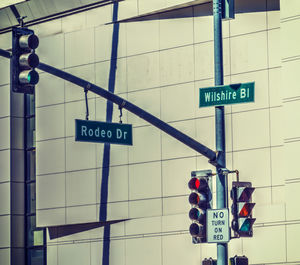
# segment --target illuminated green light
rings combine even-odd
[[[245,232],[246,232],[250,231],[251,227],[251,223],[250,219],[246,219],[242,225],[240,229],[240,231]]]
[[[25,70],[21,72],[20,72],[19,76],[19,80],[20,84],[24,84],[35,85],[37,84],[39,80],[39,76],[37,72],[34,70]]]

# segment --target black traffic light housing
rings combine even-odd
[[[33,94],[34,92],[34,86],[38,83],[39,79],[39,75],[34,68],[38,66],[39,62],[39,57],[35,54],[35,49],[39,46],[39,41],[38,37],[34,33],[34,31],[24,28],[13,27],[12,32],[12,47],[11,70],[11,87],[13,92]]]
[[[188,186],[191,191],[189,198],[189,202],[192,207],[189,212],[189,218],[194,222],[190,226],[189,230],[192,237],[192,241],[194,244],[206,242],[206,210],[212,208],[212,170],[202,170],[200,171],[191,171],[191,178],[188,183]]]
[[[229,262],[230,260],[230,265],[248,265],[248,258],[245,256],[236,256],[238,255],[235,256],[231,258],[230,258]]]
[[[210,259],[205,258],[202,262],[202,265],[217,265],[217,260],[216,259],[208,258]]]
[[[251,182],[237,182],[233,181],[232,184],[231,197],[233,201],[232,207],[231,209],[233,217],[232,221],[232,225],[231,227],[236,237],[253,237],[253,225],[256,219],[252,217],[252,211],[255,205],[252,201],[252,194],[256,188],[253,188]]]

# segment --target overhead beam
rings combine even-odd
[[[79,86],[89,90],[102,97],[114,103],[138,116],[171,136],[197,152],[208,158],[212,164],[216,164],[216,152],[212,150],[175,128],[146,111],[126,100],[108,91],[85,80],[66,72],[41,62],[37,68],[58,77],[75,84]],[[7,58],[11,57],[10,53],[4,50],[0,49],[0,55]]]
[[[85,88],[106,99],[112,102],[129,111],[158,128],[199,153],[210,159],[213,163],[216,159],[216,153],[212,150],[185,134],[149,113],[139,107],[124,99],[100,87],[90,83],[87,81],[66,72],[43,63],[40,63],[37,68],[44,71],[68,81],[73,83],[81,87]]]

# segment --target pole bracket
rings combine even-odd
[[[123,124],[122,123],[122,116],[123,116],[122,112],[122,108],[125,106],[126,102],[126,101],[123,100],[121,104],[119,106],[120,113],[119,118],[120,118],[119,123]]]
[[[209,160],[208,162],[214,166],[217,167],[218,166],[218,162],[216,161],[218,161],[218,157],[219,151],[215,151],[215,157],[214,158]]]
[[[91,86],[88,82],[87,86],[84,87],[85,98],[86,108],[86,120],[89,120],[89,112],[88,101],[87,94],[89,90],[91,87]]]
[[[236,174],[237,182],[239,182],[239,171],[237,170],[229,170],[226,168],[221,168],[218,170],[218,174],[226,175],[234,173]]]

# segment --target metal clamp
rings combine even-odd
[[[213,160],[211,159],[208,161],[209,163],[216,167],[217,167],[218,163],[217,164],[217,160],[219,152],[220,151],[215,151],[215,155],[216,154],[214,159]]]
[[[119,123],[123,124],[122,123],[122,119],[121,119],[123,115],[122,113],[122,109],[125,105],[126,103],[124,100],[121,105],[119,105],[120,114],[119,117],[120,118]]]
[[[89,84],[84,88],[85,96],[86,110],[86,120],[89,120],[89,113],[88,102],[87,95],[88,91],[91,87],[91,85]]]
[[[218,170],[218,174],[227,175],[233,173],[235,173],[237,178],[237,182],[239,182],[239,171],[237,170],[229,170],[226,168],[221,168]]]

